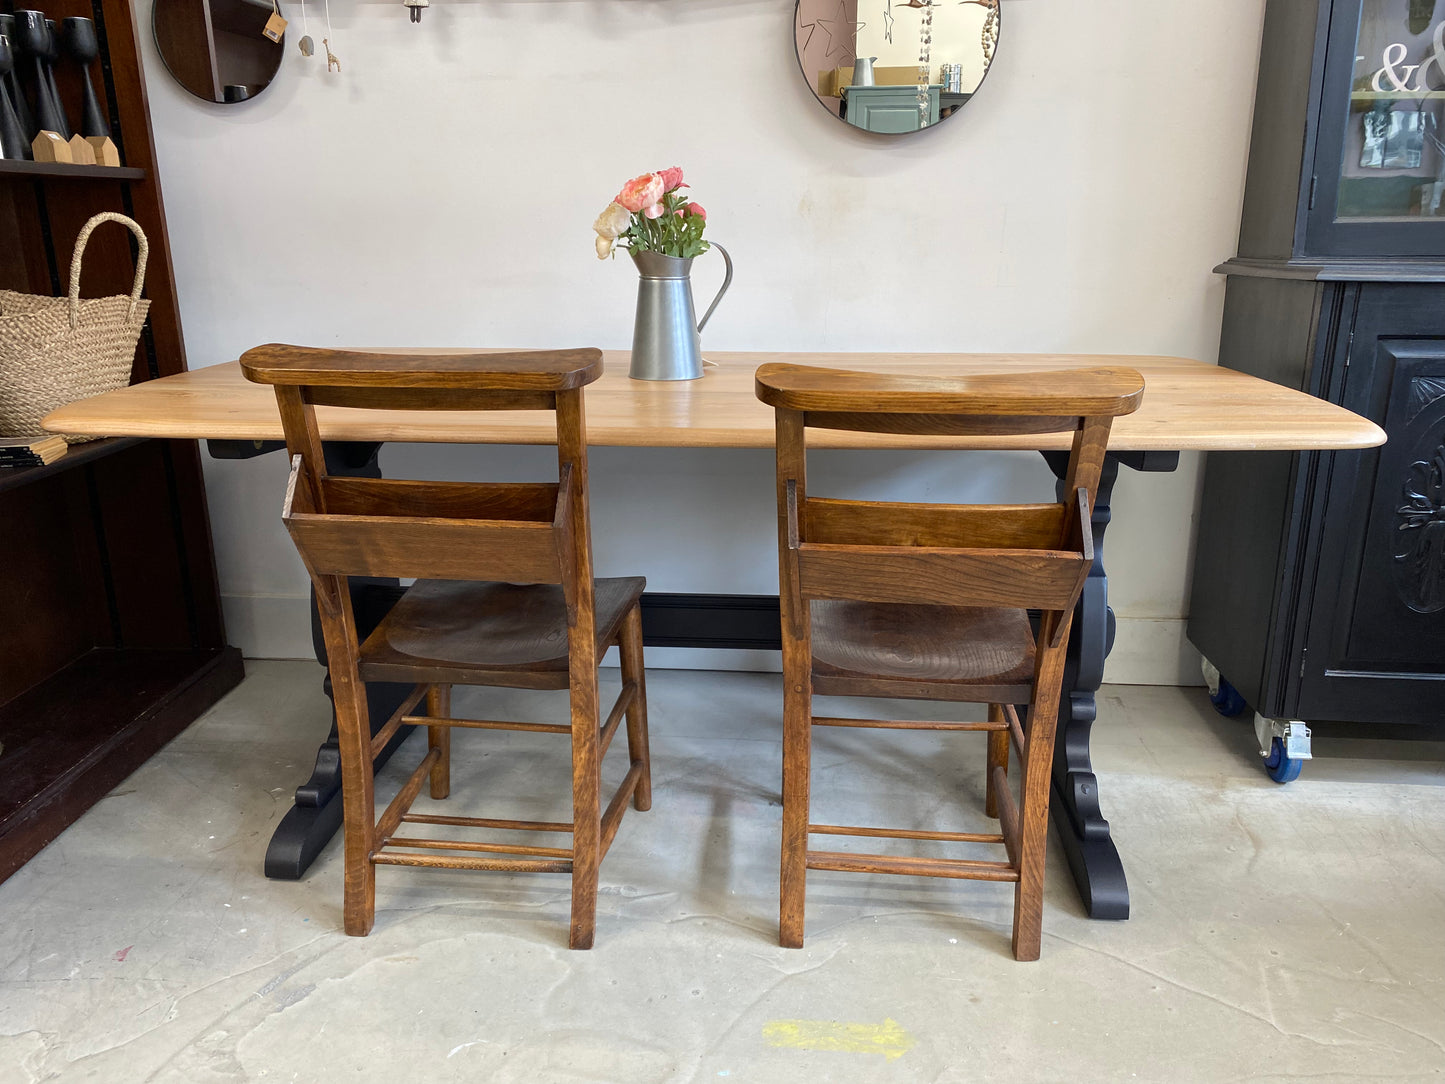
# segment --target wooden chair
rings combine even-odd
[[[616,834],[628,799],[641,811],[651,805],[640,603],[643,578],[593,580],[583,389],[603,372],[598,350],[462,355],[378,355],[268,344],[247,352],[240,361],[248,380],[274,385],[293,466],[282,516],[315,585],[335,700],[343,780],[346,933],[364,936],[373,926],[376,865],[571,873],[570,946],[585,949],[593,943],[599,864]],[[556,413],[559,480],[555,483],[484,485],[328,476],[316,421],[316,406],[393,410],[550,410]],[[568,734],[572,743],[572,820],[551,822],[420,815],[407,812],[427,778],[433,799],[449,795],[450,727]],[[450,689],[453,684],[570,690],[571,725],[459,719],[451,716]],[[428,754],[375,821],[372,760],[402,726],[428,726]],[[418,578],[384,621],[359,645],[347,588],[347,575]],[[571,834],[570,848],[446,840],[397,835],[403,823]],[[605,812],[600,812],[600,765],[625,713],[631,765]],[[373,737],[363,682],[415,683],[413,692]],[[598,663],[609,645],[619,644],[624,688],[603,721],[598,704]],[[412,714],[425,699],[426,715]]]
[[[1092,563],[1091,512],[1113,417],[1134,412],[1142,397],[1143,379],[1130,369],[1102,369],[945,379],[883,375],[769,363],[756,373],[756,396],[776,409],[777,480],[784,685],[783,824],[780,899],[780,944],[792,948],[803,944],[806,870],[815,869],[1015,882],[1013,952],[1020,961],[1039,958],[1050,773],[1063,669],[1072,613]],[[964,506],[819,499],[806,495],[806,428],[888,433],[1022,435],[1073,431],[1065,500],[1057,504]],[[987,732],[986,809],[1001,822],[998,834],[905,830],[810,823],[810,735],[813,725]],[[813,717],[811,697],[821,695],[893,697],[987,703],[988,722],[924,722]],[[809,849],[813,834],[1002,844],[1008,861],[903,857]],[[1010,738],[1022,763],[1021,799],[1017,806],[1007,783]],[[1037,636],[1031,631],[1028,609],[1041,611]],[[1025,726],[1013,705],[1031,705]]]

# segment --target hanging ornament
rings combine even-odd
[[[906,6],[921,7],[923,12],[920,22],[920,36],[917,101],[920,129],[928,126],[931,118],[931,33],[934,9],[932,3],[917,3],[911,2]]]
[[[299,50],[304,57],[312,57],[314,50],[314,43],[309,33],[305,5],[305,0],[300,0],[300,8],[303,25],[303,34],[298,43]]]
[[[263,36],[274,43],[279,43],[288,24],[287,20],[281,16],[277,0],[271,0],[273,11],[262,29]]]
[[[332,51],[329,44],[329,40],[332,34],[329,12],[329,0],[324,0],[324,8],[327,33],[323,40],[323,45],[327,58],[327,68],[328,72],[334,71],[340,73],[342,64]]]
[[[409,10],[410,20],[413,24],[421,22],[422,9],[429,7],[430,0],[402,0],[404,6]]]

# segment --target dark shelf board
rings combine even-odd
[[[92,649],[0,708],[0,881],[4,880],[240,681],[243,671],[239,651],[229,648],[188,650]]]
[[[105,457],[141,443],[151,438],[141,437],[112,437],[71,445],[64,456],[50,464],[30,467],[0,467],[0,492],[33,483]]]
[[[147,172],[140,168],[39,162],[9,159],[0,161],[0,176],[8,175],[41,179],[89,179],[144,180]]]

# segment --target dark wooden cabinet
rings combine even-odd
[[[1445,108],[1445,5],[1432,0],[1268,0],[1239,255],[1218,269],[1229,276],[1219,362],[1339,403],[1381,424],[1390,436],[1386,446],[1362,452],[1214,454],[1206,464],[1189,627],[1189,637],[1252,707],[1268,718],[1394,723],[1445,723],[1445,201],[1433,200],[1445,185],[1445,152],[1438,121]],[[1397,129],[1404,131],[1398,146],[1371,142]]]
[[[73,445],[66,456],[45,467],[0,470],[0,881],[8,876],[235,684],[243,673],[239,653],[226,644],[198,451],[195,442],[119,438]],[[49,18],[94,17],[104,52],[95,69],[125,169],[0,160],[0,286],[29,293],[60,295],[67,284],[72,245],[80,226],[98,210],[120,211],[139,221],[151,244],[145,292],[152,305],[131,373],[133,382],[184,371],[185,363],[162,200],[156,172],[133,6],[124,0],[52,0],[43,7]],[[130,292],[135,253],[127,231],[112,226],[98,230],[86,252],[82,294],[87,297]],[[80,86],[72,65],[61,64],[56,73],[69,114],[78,117]]]

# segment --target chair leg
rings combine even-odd
[[[632,763],[641,765],[641,772],[633,797],[634,808],[640,812],[651,808],[650,751],[647,715],[645,674],[640,606],[635,603],[624,619],[619,644],[623,680],[633,682],[636,687],[636,695],[626,715],[629,756]]]
[[[573,845],[571,916],[569,948],[587,949],[593,946],[600,859],[600,767],[598,753],[599,710],[595,653],[591,653],[580,668],[576,658],[572,658],[571,705],[573,791]]]
[[[1035,695],[1029,716],[1019,815],[1019,880],[1016,885],[1012,949],[1018,961],[1034,961],[1040,958],[1043,902],[1052,762],[1065,651],[1062,643],[1058,648],[1041,651],[1036,666],[1034,689]],[[1039,639],[1041,645],[1046,637],[1042,632]]]
[[[439,749],[440,755],[430,774],[430,795],[435,801],[449,797],[450,783],[450,762],[451,728],[447,726],[428,726],[428,749]],[[451,714],[451,686],[446,684],[432,684],[427,691],[427,714],[434,718],[449,718]]]
[[[806,640],[800,653],[795,640],[791,645],[785,631],[782,801],[783,813],[780,879],[780,946],[798,948],[803,946],[810,791],[811,713],[811,675]],[[803,654],[802,661],[788,656]]]
[[[986,781],[986,815],[992,818],[998,818],[998,804],[994,780],[994,767],[1002,767],[1007,774],[1009,762],[1010,738],[1008,731],[990,731],[988,735]],[[988,722],[1005,722],[1003,705],[990,704],[988,708]]]
[[[375,825],[374,778],[369,717],[365,688],[357,672],[357,645],[348,584],[344,577],[328,577],[318,583],[318,601],[323,604],[322,623],[337,724],[342,786],[344,837],[344,931],[351,936],[366,936],[374,924],[375,868],[371,860]]]

